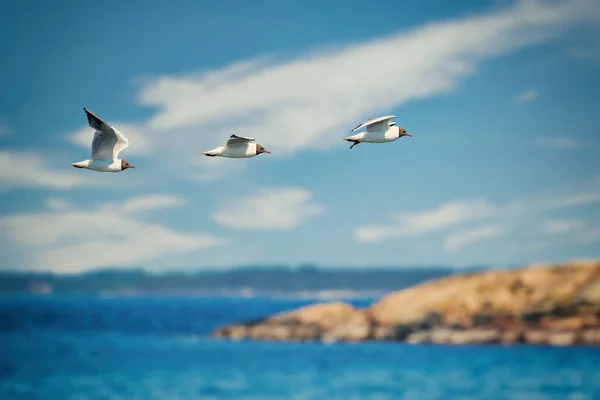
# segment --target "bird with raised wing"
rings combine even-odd
[[[350,147],[350,149],[361,143],[385,143],[394,141],[405,136],[413,137],[413,135],[409,133],[403,128],[397,125],[396,122],[391,122],[396,116],[383,116],[381,117],[372,118],[355,127],[351,132],[353,132],[361,128],[366,128],[364,131],[342,139],[343,140],[354,143]]]
[[[129,168],[136,168],[125,160],[119,158],[119,153],[129,145],[128,139],[114,127],[108,124],[90,111],[84,108],[88,121],[89,126],[95,130],[95,132],[92,143],[91,157],[83,161],[69,164],[76,168],[83,169],[87,169],[100,172],[119,172]]]
[[[243,137],[235,135],[231,135],[227,141],[225,146],[220,146],[208,151],[202,153],[207,156],[212,157],[243,158],[249,158],[254,157],[262,153],[266,153],[271,154],[271,152],[267,150],[261,145],[255,142],[254,138]]]

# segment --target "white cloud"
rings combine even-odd
[[[594,0],[542,1],[526,0],[509,7],[474,16],[430,23],[414,29],[402,31],[370,41],[339,46],[331,46],[321,51],[311,50],[299,57],[283,60],[273,56],[238,62],[220,69],[197,74],[169,75],[146,79],[140,84],[139,103],[157,110],[156,114],[138,127],[115,124],[127,135],[142,132],[135,145],[132,138],[131,151],[161,151],[161,159],[174,161],[164,163],[164,168],[180,168],[180,164],[200,157],[200,152],[222,144],[231,133],[254,137],[273,152],[274,157],[289,155],[302,150],[321,150],[341,145],[339,138],[359,121],[411,101],[450,92],[483,61],[556,38],[567,28],[597,21],[600,17]],[[87,134],[80,134],[78,142],[88,148],[90,141]],[[200,180],[209,180],[210,172],[203,171]],[[223,174],[223,170],[215,168],[211,172]],[[142,139],[152,143],[144,146]]]
[[[518,95],[516,97],[515,101],[520,104],[532,101],[533,100],[538,97],[539,93],[538,90],[534,89],[529,89],[522,92]]]
[[[551,220],[544,222],[541,228],[541,234],[562,234],[574,232],[579,231],[583,229],[585,225],[582,220],[564,219],[558,220]]]
[[[549,147],[560,149],[573,149],[582,147],[582,143],[575,138],[563,136],[564,137],[555,137],[543,139],[542,143]]]
[[[125,203],[119,205],[119,208],[125,213],[147,212],[159,208],[176,206],[184,204],[184,200],[181,198],[176,196],[165,194],[158,194],[154,195],[137,198],[129,199],[124,202]]]
[[[70,204],[67,200],[63,199],[55,198],[49,198],[46,200],[46,204],[50,210],[65,210],[69,208]]]
[[[547,200],[543,202],[540,206],[547,209],[558,208],[571,207],[575,206],[600,202],[600,187],[596,187],[584,192],[576,193]]]
[[[581,245],[588,245],[592,243],[600,243],[600,221],[577,224],[570,226],[566,224],[562,225],[557,221],[557,224],[543,225],[540,231],[543,235],[538,240],[533,243],[532,248],[539,251],[541,250],[554,249],[562,247],[569,247]]]
[[[3,241],[19,248],[22,258],[15,261],[21,269],[48,270],[61,273],[66,272],[75,272],[104,267],[125,267],[136,266],[162,260],[168,262],[168,257],[182,253],[188,253],[223,244],[226,240],[204,233],[187,233],[174,231],[168,227],[159,224],[146,222],[135,212],[155,210],[164,207],[180,205],[183,201],[166,195],[156,195],[134,198],[125,203],[106,203],[87,209],[66,209],[60,206],[53,211],[15,214],[0,218],[0,232],[3,237]],[[62,205],[54,200],[47,201],[51,206]]]
[[[324,211],[322,206],[313,201],[312,193],[305,189],[289,187],[290,188],[265,188],[251,195],[226,203],[213,215],[213,219],[219,224],[233,229],[248,230],[290,230],[299,226],[308,219],[321,215]]]
[[[600,203],[600,186],[597,181],[593,180],[580,186],[577,193],[572,191],[570,195],[548,195],[527,197],[504,205],[493,205],[481,199],[457,201],[443,204],[435,209],[415,212],[408,212],[392,215],[393,222],[389,224],[359,226],[355,229],[354,236],[356,241],[366,243],[373,243],[395,238],[410,237],[446,230],[455,229],[449,233],[445,233],[444,249],[448,251],[455,251],[479,238],[486,239],[498,236],[508,231],[511,225],[516,225],[521,217],[572,207],[588,204]],[[576,221],[552,221],[543,226],[546,232],[577,228]],[[463,228],[468,223],[477,221],[490,221],[488,225],[478,228]]]
[[[203,155],[195,155],[189,158],[189,162],[191,165],[190,170],[194,171],[188,174],[188,179],[200,182],[213,182],[226,177],[230,174],[242,172],[244,168],[244,160],[214,157],[207,157]]]
[[[45,158],[39,154],[28,152],[16,152],[4,150],[0,150],[0,183],[3,188],[22,187],[40,187],[52,189],[69,189],[78,186],[90,184],[94,181],[87,179],[81,175],[73,174],[73,168],[68,166],[68,163],[60,164],[65,167],[65,172],[59,172],[47,164]]]
[[[484,200],[476,199],[446,203],[435,209],[419,212],[406,212],[394,215],[395,224],[391,225],[379,225],[358,227],[355,232],[355,240],[362,242],[376,242],[394,237],[404,237],[415,236],[453,226],[467,221],[486,217],[491,215],[495,212],[494,207]]]
[[[488,225],[456,232],[450,234],[445,237],[443,245],[444,249],[447,251],[453,252],[458,250],[464,246],[475,242],[493,238],[498,236],[504,232],[504,229],[498,225]]]

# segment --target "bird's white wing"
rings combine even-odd
[[[358,129],[365,127],[367,131],[378,131],[386,129],[390,126],[390,121],[396,117],[392,115],[390,116],[384,116],[380,117],[372,118],[362,123],[356,127],[351,131],[352,133]]]
[[[84,108],[88,120],[89,126],[96,130],[95,132],[92,144],[92,149],[91,160],[104,160],[111,161],[117,159],[120,152],[129,145],[127,138],[121,133],[106,123],[92,112]]]
[[[227,147],[239,147],[246,146],[250,143],[255,141],[255,139],[253,138],[237,136],[238,135],[231,135],[226,144]]]
[[[120,152],[127,147],[128,147],[129,143],[127,138],[120,132],[115,128],[114,127],[112,128],[117,138],[117,143],[114,145],[113,150],[113,160],[114,160],[118,159]]]

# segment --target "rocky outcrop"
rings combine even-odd
[[[371,322],[366,311],[357,309],[350,305],[339,302],[332,302],[307,306],[291,312],[278,315],[260,320],[226,326],[216,331],[214,336],[218,337],[263,339],[272,340],[321,340],[330,342],[339,341],[362,341],[368,339],[371,335]]]
[[[215,337],[237,339],[320,341],[326,342],[380,340],[405,341],[409,343],[482,344],[509,344],[524,343],[562,346],[579,344],[600,345],[600,261],[587,262],[573,262],[560,265],[536,265],[519,269],[458,275],[429,282],[387,295],[367,309],[358,309],[348,304],[337,302],[317,304],[262,319],[224,326],[214,333]]]

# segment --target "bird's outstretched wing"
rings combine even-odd
[[[350,131],[353,132],[361,128],[366,127],[366,131],[379,131],[387,129],[390,125],[390,121],[396,117],[392,115],[388,116],[384,116],[380,117],[372,118],[360,124]]]
[[[91,160],[101,160],[112,161],[118,158],[120,152],[129,145],[127,138],[121,133],[109,125],[100,118],[90,111],[84,108],[88,120],[89,126],[96,130],[95,132],[92,144]]]
[[[226,145],[228,147],[239,147],[246,146],[250,143],[255,141],[255,139],[253,138],[239,136],[234,134],[235,135],[231,135],[229,139],[227,140]]]

